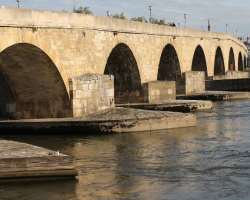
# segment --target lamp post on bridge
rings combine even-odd
[[[228,30],[229,24],[226,24],[226,33],[228,33]]]
[[[187,24],[187,18],[188,14],[184,13],[184,25],[186,28]]]
[[[20,0],[16,0],[17,4],[17,7],[20,8]]]
[[[150,4],[149,9],[149,22],[153,21],[152,20],[152,6]]]
[[[76,9],[76,0],[73,0],[73,13]]]
[[[208,32],[212,31],[211,30],[211,26],[210,19],[208,19]]]

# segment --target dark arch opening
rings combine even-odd
[[[235,71],[235,57],[234,52],[232,48],[230,48],[229,59],[229,64],[228,68],[229,66],[229,71]]]
[[[181,72],[179,60],[175,49],[172,45],[168,44],[163,50],[160,60],[158,72],[158,80],[163,81],[165,80],[170,81],[177,81],[181,80]]]
[[[194,53],[192,64],[192,71],[204,71],[207,78],[208,74],[207,69],[207,65],[205,55],[203,50],[201,46],[199,45],[196,49]]]
[[[219,46],[216,51],[215,60],[214,71],[214,75],[224,75],[225,73],[225,69],[224,60],[221,48]]]
[[[113,49],[108,59],[104,73],[107,74],[114,75],[115,93],[115,102],[118,103],[128,103],[139,102],[143,100],[142,96],[142,92],[141,79],[137,63],[135,58],[132,52],[128,46],[126,44],[120,43]]]
[[[248,68],[247,67],[247,58],[248,57],[244,56],[244,69]]]
[[[239,53],[238,62],[238,70],[240,71],[244,71],[243,60],[241,52]]]
[[[39,48],[33,45],[25,43],[19,43],[5,49],[5,50],[0,53],[0,90],[1,94],[0,103],[0,118],[22,119],[39,118],[52,118],[69,117],[72,115],[71,111],[70,100],[65,86],[59,72],[53,62],[48,56],[48,55]]]

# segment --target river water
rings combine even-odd
[[[237,200],[250,200],[250,102],[244,101],[218,103],[212,112],[202,113],[197,114],[199,119],[198,127],[164,131],[155,133],[126,134],[85,136],[72,134],[68,135],[20,135],[16,134],[5,136],[1,133],[2,138],[22,141],[56,150],[74,156],[78,168],[80,172],[79,182],[71,181],[60,181],[0,184],[0,200],[90,200],[94,199],[149,200],[199,200],[203,199],[210,200],[222,199]]]

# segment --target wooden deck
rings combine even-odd
[[[78,175],[73,165],[73,158],[69,156],[53,151],[43,148],[23,143],[11,141],[4,140],[0,140],[0,181],[8,179],[33,178],[49,178],[54,177],[63,178],[73,178]]]

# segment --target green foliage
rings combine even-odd
[[[164,21],[166,20],[162,19],[151,18],[150,23],[155,24],[162,25],[171,26],[175,27],[176,26],[174,22],[169,23],[168,21],[168,23]]]
[[[164,25],[166,25],[165,21],[166,20],[162,19],[151,18],[150,22],[153,24]]]
[[[93,12],[88,8],[90,7],[84,7],[80,6],[79,8],[76,8],[72,11],[75,13],[77,13],[89,15],[93,15]]]
[[[131,18],[131,21],[134,21],[147,23],[148,22],[146,18],[142,16],[143,17],[139,17]]]
[[[123,12],[119,14],[115,14],[111,17],[118,19],[123,19],[123,20],[127,19]]]

